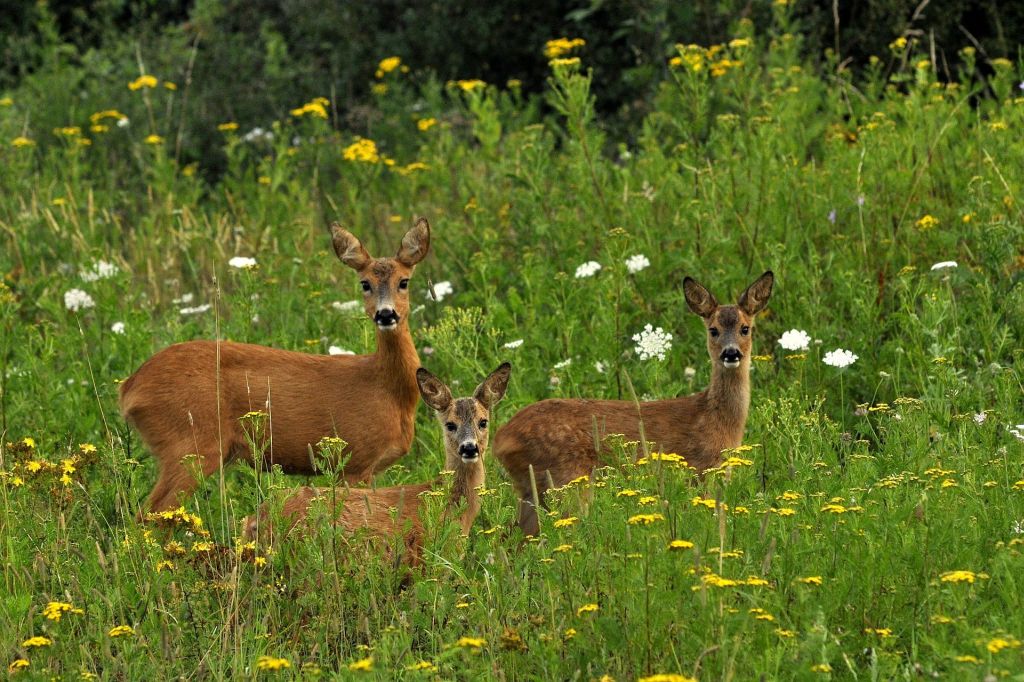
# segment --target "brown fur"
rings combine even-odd
[[[684,287],[689,308],[703,317],[708,334],[707,345],[713,366],[711,382],[706,390],[687,397],[638,403],[616,400],[553,399],[537,402],[522,409],[495,434],[495,455],[508,472],[519,496],[519,525],[525,533],[535,535],[540,531],[530,474],[531,465],[540,502],[549,486],[558,487],[593,471],[600,464],[594,442],[595,426],[599,441],[609,434],[621,434],[630,440],[640,441],[642,424],[644,437],[659,451],[677,453],[700,472],[721,463],[721,450],[741,445],[750,401],[749,372],[753,319],[770,297],[773,277],[769,271],[745,291],[737,305],[721,307],[706,289],[687,277]],[[735,346],[742,355],[738,368],[726,368],[720,358],[726,346]]]
[[[458,516],[462,533],[467,535],[480,509],[478,489],[485,484],[484,458],[486,452],[490,409],[504,395],[511,367],[506,363],[484,380],[472,398],[452,399],[450,389],[423,367],[417,371],[418,386],[425,402],[435,410],[445,432],[446,470],[451,472],[451,484],[445,509],[445,521],[451,521],[464,501],[466,506]],[[409,563],[415,567],[421,559],[424,527],[421,516],[422,494],[436,486],[434,482],[375,489],[318,488],[304,487],[291,492],[283,504],[282,517],[287,520],[286,536],[294,531],[307,532],[313,500],[322,500],[334,522],[349,537],[364,528],[373,538],[390,538],[403,534]],[[273,532],[268,504],[264,505],[256,515],[248,517],[243,521],[244,534],[249,538],[271,539]],[[480,453],[473,461],[466,461],[459,453],[459,445],[474,442]]]
[[[371,290],[364,293],[366,312],[372,319],[383,302],[399,316],[397,327],[377,330],[377,352],[367,356],[324,356],[231,342],[195,341],[173,345],[152,356],[120,388],[120,406],[123,417],[136,428],[156,459],[159,477],[142,511],[161,511],[174,507],[199,484],[183,460],[191,454],[198,455],[203,477],[234,461],[252,459],[238,418],[253,410],[268,412],[266,464],[279,464],[287,472],[313,472],[308,449],[325,436],[338,436],[348,442],[345,478],[351,482],[362,481],[407,453],[413,441],[415,412],[418,396],[415,373],[420,363],[408,327],[408,289],[399,286],[429,249],[429,226],[422,217],[405,237],[397,257],[372,259],[356,238],[336,225],[332,227],[334,248],[342,262],[356,269]]]

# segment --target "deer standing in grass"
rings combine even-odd
[[[511,370],[510,363],[503,363],[478,386],[472,397],[453,399],[451,391],[443,382],[424,368],[418,369],[416,376],[420,393],[425,403],[433,409],[445,430],[445,471],[452,472],[445,510],[445,520],[457,518],[463,534],[467,535],[480,509],[479,490],[485,483],[484,456],[487,447],[489,413],[506,392]],[[314,501],[321,501],[333,523],[351,535],[364,528],[372,537],[387,538],[403,535],[411,566],[419,563],[423,534],[421,494],[433,488],[437,482],[429,482],[374,489],[302,487],[288,494],[282,506],[282,516],[287,524],[286,534],[295,529],[310,530],[309,523],[315,516]],[[273,531],[269,507],[265,503],[257,514],[242,521],[246,538],[272,538]]]
[[[336,224],[332,226],[333,247],[340,261],[358,273],[364,294],[364,310],[377,326],[377,351],[369,355],[327,356],[288,351],[255,345],[216,341],[193,341],[170,346],[151,357],[120,388],[120,410],[126,421],[135,427],[157,461],[158,479],[142,511],[158,512],[175,507],[199,485],[194,472],[185,466],[188,455],[196,455],[203,478],[232,462],[253,459],[238,418],[250,411],[261,410],[269,414],[265,465],[278,464],[288,473],[313,473],[309,448],[326,436],[339,436],[349,443],[344,474],[349,482],[363,480],[394,462],[409,450],[413,441],[415,410],[419,398],[415,374],[420,362],[408,326],[409,302],[408,285],[415,266],[427,255],[430,241],[429,223],[421,217],[404,237],[395,258],[372,258],[356,237]]]
[[[699,472],[720,464],[722,450],[741,445],[750,401],[750,358],[754,318],[766,305],[773,289],[773,272],[767,271],[744,291],[736,305],[721,306],[707,289],[689,277],[684,280],[684,294],[689,309],[703,318],[707,333],[707,348],[713,364],[709,388],[688,397],[639,403],[617,400],[548,399],[529,405],[512,417],[495,435],[494,454],[508,472],[520,499],[518,524],[527,535],[536,535],[540,530],[535,501],[543,504],[545,491],[592,472],[599,464],[595,432],[599,440],[610,434],[621,434],[631,440],[647,439],[661,451],[679,454]],[[534,481],[538,499],[534,499]]]

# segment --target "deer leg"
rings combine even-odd
[[[531,499],[525,497],[520,499],[519,503],[518,518],[518,525],[524,535],[531,536],[535,536],[539,535],[539,520],[536,507]]]
[[[216,454],[205,456],[199,455],[198,470],[184,461],[188,455],[174,458],[168,461],[158,459],[159,471],[157,481],[147,500],[139,514],[139,519],[143,520],[146,512],[159,512],[172,509],[180,505],[182,500],[190,496],[205,478],[218,470],[221,466],[221,458]],[[216,448],[210,449],[215,452]]]

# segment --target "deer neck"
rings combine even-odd
[[[383,331],[377,328],[377,348],[376,357],[382,373],[383,380],[390,388],[395,399],[403,403],[416,404],[419,396],[415,375],[420,363],[407,322],[403,320],[399,324],[398,328],[391,331]]]
[[[750,365],[750,358],[744,356],[739,367],[732,369],[724,367],[720,362],[714,361],[710,385],[706,391],[708,406],[724,420],[737,425],[742,429],[747,418],[750,400],[750,381],[749,377]]]
[[[451,489],[445,514],[449,519],[465,498],[465,508],[458,517],[463,534],[467,535],[481,507],[478,489],[484,485],[485,475],[482,459],[478,459],[473,463],[460,462],[453,467],[454,472]]]

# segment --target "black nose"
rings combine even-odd
[[[479,456],[479,449],[476,443],[464,443],[459,446],[458,452],[460,456],[466,459],[473,459]]]
[[[375,313],[374,320],[376,324],[386,326],[398,323],[399,317],[394,309],[380,309]]]
[[[721,358],[722,362],[740,362],[742,355],[738,349],[734,348],[728,348],[722,351]]]

